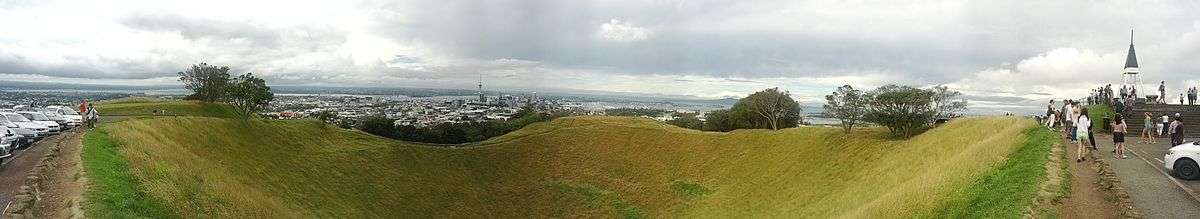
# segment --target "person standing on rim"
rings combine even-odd
[[[1166,98],[1165,89],[1166,91],[1165,85],[1165,81],[1161,81],[1160,83],[1159,90],[1160,91],[1159,102],[1162,104],[1166,104]]]
[[[1190,87],[1187,93],[1188,105],[1195,105],[1195,103],[1197,96],[1197,89],[1194,87]]]
[[[1087,115],[1084,111],[1086,108],[1079,106],[1081,102],[1070,102],[1070,117],[1075,118],[1075,141],[1083,141],[1087,140],[1087,136],[1081,136],[1085,138],[1080,138],[1079,131],[1080,125],[1085,125],[1080,122],[1079,118]],[[1086,128],[1083,132],[1087,132]],[[1087,118],[1090,119],[1092,118]]]
[[[1070,143],[1075,143],[1075,119],[1079,119],[1075,117],[1075,100],[1067,100],[1067,102],[1064,102],[1062,108],[1062,118],[1066,119],[1066,123],[1061,124],[1064,127],[1063,134],[1067,134],[1067,137]]]
[[[94,128],[98,122],[99,116],[97,110],[95,110],[94,104],[89,106],[88,107],[86,111],[87,111],[85,118],[88,124],[89,129],[90,128]]]
[[[1183,123],[1181,120],[1181,116],[1177,113],[1174,117],[1171,123],[1170,127],[1171,145],[1168,146],[1173,146],[1183,144]]]
[[[1164,113],[1164,114],[1161,118],[1161,122],[1160,126],[1158,130],[1159,132],[1159,136],[1165,137],[1169,136],[1169,131],[1168,127],[1169,127],[1171,122],[1170,117],[1169,115]]]
[[[1045,114],[1046,121],[1044,125],[1045,125],[1049,128],[1053,128],[1054,127],[1055,115],[1055,111],[1053,106],[1055,101],[1052,98],[1047,106],[1046,116]]]
[[[1144,112],[1144,126],[1141,135],[1142,139],[1148,139],[1148,141],[1144,140],[1140,140],[1139,143],[1148,143],[1152,144],[1156,143],[1155,140],[1155,136],[1156,134],[1154,129],[1155,127],[1153,120],[1153,114],[1149,112]]]
[[[1138,97],[1137,94],[1137,88],[1135,87],[1131,87],[1130,90],[1130,94],[1129,94],[1131,99],[1135,101],[1136,101]]]
[[[1095,136],[1093,130],[1092,131],[1093,126],[1089,123],[1087,130],[1086,128],[1087,136],[1087,140],[1089,143],[1092,150],[1098,150],[1095,139],[1094,138]],[[1087,115],[1086,111],[1087,107],[1083,108],[1085,111],[1080,115]]]
[[[1124,144],[1125,140],[1126,128],[1127,125],[1124,120],[1122,114],[1116,114],[1112,125],[1114,148],[1113,152],[1115,157],[1122,159],[1128,158],[1124,155],[1125,148]]]
[[[1083,108],[1079,117],[1075,121],[1076,137],[1080,139],[1077,142],[1077,157],[1076,161],[1081,162],[1086,160],[1084,153],[1088,152],[1087,146],[1084,139],[1089,138],[1087,129],[1090,129],[1090,120],[1087,115],[1088,110],[1085,108]]]

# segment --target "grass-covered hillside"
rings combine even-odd
[[[230,105],[219,103],[210,103],[195,101],[188,101],[168,100],[152,98],[135,97],[96,102],[95,106],[98,112],[103,116],[171,116],[176,115],[227,118],[244,117],[239,111]]]
[[[84,160],[111,159],[105,152],[123,157],[132,174],[111,173],[115,176],[88,175],[94,182],[136,192],[109,194],[89,190],[87,213],[92,216],[120,215],[259,218],[264,217],[413,218],[501,218],[609,216],[628,217],[737,217],[742,218],[919,217],[989,208],[996,203],[976,203],[972,200],[994,200],[974,195],[987,176],[1005,168],[1006,156],[1021,149],[1034,122],[1018,118],[983,118],[959,119],[908,140],[889,140],[881,130],[865,130],[848,136],[834,128],[797,128],[778,131],[748,130],[720,133],[687,130],[645,119],[614,117],[569,117],[542,123],[466,148],[443,148],[412,145],[310,121],[273,121],[192,117],[127,120],[105,126],[88,136],[116,146],[98,147],[91,139]],[[1027,198],[1018,202],[1010,214],[1018,214]],[[92,163],[87,167],[122,167]]]

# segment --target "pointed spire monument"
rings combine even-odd
[[[1132,27],[1130,33],[1130,43],[1126,59],[1122,76],[1123,81],[1123,85],[1135,88],[1140,91],[1141,91],[1140,87],[1141,81],[1139,66],[1137,61],[1134,44],[1133,38],[1134,34]]]

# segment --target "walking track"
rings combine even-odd
[[[1091,152],[1102,154],[1127,188],[1134,203],[1141,210],[1146,218],[1200,218],[1200,196],[1195,192],[1200,190],[1200,181],[1190,181],[1180,180],[1169,175],[1163,167],[1163,159],[1169,147],[1166,139],[1160,139],[1156,144],[1138,143],[1142,138],[1127,137],[1127,159],[1118,159],[1113,155],[1114,146],[1110,135],[1101,134],[1096,136],[1097,145],[1099,149]]]

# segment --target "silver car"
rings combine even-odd
[[[0,126],[0,165],[5,160],[12,156],[12,152],[16,149],[17,145],[17,141],[20,137],[15,133],[11,130],[6,127]]]
[[[6,128],[9,132],[13,133],[15,138],[13,144],[13,149],[26,147],[32,144],[32,143],[38,136],[37,132],[26,128],[23,128],[17,124],[9,121],[4,116],[0,115],[0,127]]]
[[[28,129],[36,133],[35,139],[40,139],[49,136],[49,127],[36,122],[30,120],[26,118],[20,114],[7,112],[0,112],[0,116],[5,117],[8,121],[17,125],[18,127]]]
[[[47,126],[49,129],[50,134],[58,134],[63,130],[61,125],[58,122],[51,119],[44,114],[39,112],[31,111],[21,111],[17,113],[34,122]]]

